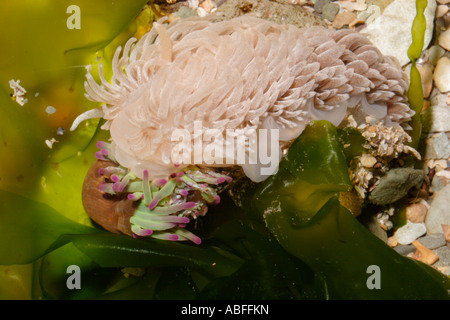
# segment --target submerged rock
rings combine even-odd
[[[386,205],[397,201],[404,197],[412,187],[416,187],[420,185],[424,179],[426,174],[423,170],[408,168],[396,168],[391,170],[384,176],[380,179],[378,184],[368,197],[369,201],[377,205]]]

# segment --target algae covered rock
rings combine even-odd
[[[411,188],[419,185],[424,179],[426,174],[423,170],[408,168],[396,168],[391,170],[384,176],[380,179],[378,184],[369,196],[369,201],[378,205],[384,205],[396,202],[405,196]]]

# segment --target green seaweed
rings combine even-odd
[[[402,256],[396,252],[362,226],[350,212],[338,202],[338,192],[349,190],[348,173],[341,145],[333,142],[338,139],[337,130],[327,121],[316,121],[307,127],[288,152],[286,158],[281,161],[278,173],[267,180],[255,194],[253,200],[253,208],[258,211],[268,228],[287,252],[303,261],[318,275],[323,278],[327,288],[327,298],[332,299],[449,299],[450,279],[427,265]],[[376,290],[367,285],[369,271],[374,265],[381,271],[380,287]]]
[[[147,1],[143,0],[121,1],[112,2],[104,0],[94,1],[79,0],[75,3],[80,9],[81,29],[68,29],[67,22],[71,16],[67,9],[74,2],[69,0],[51,1],[4,1],[0,2],[0,36],[3,48],[0,54],[0,152],[0,189],[19,194],[28,198],[47,204],[70,219],[90,225],[82,206],[80,192],[84,177],[89,167],[94,160],[94,146],[87,150],[93,136],[97,133],[98,121],[87,121],[75,132],[70,132],[69,128],[77,115],[99,105],[86,99],[84,93],[85,66],[92,64],[94,71],[101,61],[106,70],[114,50],[131,36],[138,29],[134,21]],[[11,98],[13,91],[9,86],[9,80],[20,80],[20,85],[27,91],[26,96],[28,102],[21,106]],[[50,149],[44,142],[53,138],[57,140]],[[57,111],[52,114],[45,113],[47,106],[53,106]],[[58,128],[65,130],[63,135],[58,134]]]
[[[421,130],[421,112],[423,107],[424,99],[421,77],[416,65],[416,61],[420,56],[423,50],[426,27],[426,20],[424,14],[424,12],[428,4],[428,0],[416,0],[416,16],[413,22],[411,31],[412,35],[412,43],[409,48],[407,53],[411,61],[410,84],[408,91],[408,98],[411,109],[415,111],[415,114],[410,122],[410,124],[413,129],[410,135],[412,139],[411,146],[417,148],[420,142]]]

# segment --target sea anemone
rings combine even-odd
[[[363,123],[366,116],[370,116],[389,126],[406,126],[414,113],[408,106],[406,97],[407,79],[394,58],[386,57],[363,35],[351,30],[335,30],[316,27],[300,29],[291,25],[282,25],[249,16],[242,16],[228,21],[214,22],[207,18],[191,18],[175,21],[166,27],[162,21],[153,23],[153,28],[138,41],[132,37],[123,48],[118,47],[113,58],[113,76],[109,83],[103,76],[102,64],[99,64],[100,84],[96,82],[88,69],[85,85],[88,100],[105,103],[99,108],[87,111],[76,119],[71,129],[75,129],[81,121],[95,117],[103,117],[106,121],[102,128],[110,131],[112,141],[100,143],[99,159],[115,161],[120,169],[108,168],[108,182],[101,185],[103,191],[110,194],[128,192],[131,200],[142,199],[144,215],[139,209],[131,219],[133,233],[139,235],[155,235],[155,229],[164,233],[164,238],[176,240],[171,234],[176,229],[182,241],[193,237],[181,231],[188,220],[174,217],[194,217],[198,204],[185,200],[194,192],[201,193],[203,203],[219,202],[214,186],[230,180],[228,173],[215,169],[239,165],[251,180],[260,182],[276,171],[277,166],[268,173],[260,171],[266,164],[257,156],[254,162],[249,161],[256,145],[251,143],[254,133],[262,129],[269,129],[269,137],[276,138],[277,144],[268,146],[271,154],[280,155],[303,130],[310,120],[327,120],[339,127],[350,114],[359,123]],[[215,163],[189,156],[188,161],[173,161],[173,149],[180,141],[173,141],[173,134],[177,129],[187,133],[188,139],[181,142],[188,151],[198,137],[195,126],[200,121],[203,128],[214,129],[216,133],[209,143],[203,143],[201,151],[223,149],[227,131],[249,138],[243,143],[245,151],[244,163],[236,162],[237,151],[216,154]],[[276,156],[276,166],[281,157]],[[164,185],[158,182],[165,178]]]

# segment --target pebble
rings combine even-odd
[[[211,0],[204,0],[200,5],[200,7],[204,9],[207,13],[209,13],[214,12],[217,7],[217,5]]]
[[[428,62],[424,64],[416,64],[417,69],[419,72],[421,76],[422,85],[424,98],[428,98],[430,95],[433,88],[433,66],[431,62]],[[409,65],[405,68],[405,71],[408,77],[410,76],[411,64],[407,64]]]
[[[423,223],[425,220],[426,215],[428,210],[428,206],[423,203],[414,203],[406,207],[406,215],[408,220],[414,223]]]
[[[424,179],[426,174],[423,170],[408,168],[397,168],[389,170],[387,174],[380,179],[378,184],[375,188],[369,195],[369,200],[373,203],[379,205],[386,205],[397,201],[404,197],[412,187],[418,186]]]
[[[429,191],[433,193],[441,190],[450,183],[450,178],[446,176],[435,174],[433,178],[431,184]]]
[[[445,132],[439,132],[426,139],[424,144],[425,150],[423,153],[423,158],[426,160],[432,159],[435,160],[446,159],[450,157],[450,142]]]
[[[434,234],[426,235],[423,237],[416,239],[422,244],[429,249],[436,249],[442,246],[446,246],[446,241],[445,237],[443,233],[437,233],[439,234]]]
[[[426,217],[425,222],[427,229],[430,234],[443,233],[442,224],[450,225],[450,185],[448,185],[436,192],[432,200]]]
[[[447,168],[447,160],[427,160],[426,163],[428,168],[435,168],[436,172],[440,171]]]
[[[429,60],[433,66],[436,66],[437,63],[440,58],[445,54],[445,50],[441,47],[438,45],[432,45],[426,52],[426,54]]]
[[[390,236],[389,238],[388,236],[387,242],[386,242],[389,246],[393,248],[397,246],[398,244],[397,240],[396,240],[395,236]]]
[[[438,255],[439,259],[435,264],[434,266],[437,267],[450,267],[450,249],[448,245],[444,246],[443,246],[434,250],[434,252]],[[446,270],[449,271],[450,271],[450,270]]]
[[[381,10],[379,6],[375,5],[371,5],[369,6],[368,6],[367,10],[359,12],[357,16],[359,17],[357,18],[364,20],[368,24],[372,23],[373,21],[381,15]]]
[[[196,11],[186,6],[181,6],[179,10],[175,13],[176,15],[182,18],[187,18],[192,16],[196,16],[197,15]]]
[[[356,15],[352,12],[348,11],[344,11],[336,15],[336,16],[333,21],[332,27],[338,29],[339,29],[345,26],[352,24],[352,22],[359,20]]]
[[[433,78],[435,82],[436,87],[438,88],[440,92],[445,93],[450,91],[450,59],[444,56],[438,60],[435,71],[434,70]],[[450,38],[450,34],[449,32],[449,36]],[[449,42],[449,46],[450,48],[450,44]]]
[[[421,65],[417,64],[417,68],[421,76],[423,89],[424,98],[428,98],[429,97],[433,87],[433,67],[431,63],[427,63],[423,65]]]
[[[374,157],[368,154],[362,154],[359,160],[363,166],[367,168],[371,168],[377,163],[377,159]]]
[[[450,225],[444,225],[446,224],[442,225],[442,228],[444,232],[444,234],[446,241],[450,243]]]
[[[423,97],[427,99],[430,95],[433,88],[433,65],[429,62],[424,64],[423,65],[419,64],[416,65],[418,71],[419,71],[422,81]],[[407,65],[409,66],[405,69],[409,77],[409,74],[411,69],[411,65]]]
[[[440,4],[449,4],[450,2],[450,0],[438,0],[436,1]]]
[[[436,170],[435,176],[439,176],[444,177],[448,179],[450,179],[450,168],[447,167],[447,168],[440,170]]]
[[[400,228],[396,230],[395,235],[396,238],[399,244],[403,245],[407,245],[412,243],[413,241],[427,233],[427,228],[425,224],[423,223],[414,223],[408,220],[406,224]]]
[[[436,11],[436,18],[440,18],[444,16],[449,10],[449,7],[445,5],[438,5]]]
[[[398,245],[393,249],[396,251],[400,254],[404,256],[406,256],[411,253],[415,251],[417,249],[412,245]]]
[[[361,11],[366,10],[368,6],[365,2],[365,0],[357,0],[355,1],[339,1],[339,2],[342,7],[343,8],[350,11]]]
[[[434,88],[431,94],[430,99],[430,105],[434,106],[437,105],[446,106],[450,106],[448,99],[450,95],[441,93],[437,88]]]
[[[436,24],[438,28],[439,28],[442,30],[446,30],[450,28],[450,12],[447,12],[444,16],[437,20]]]
[[[323,18],[331,22],[333,22],[340,9],[340,7],[338,4],[334,3],[329,3],[325,5],[322,10],[322,18]]]
[[[444,234],[446,241],[450,243],[450,225],[442,225],[442,228],[444,232]]]
[[[407,0],[396,0],[386,7],[383,13],[363,30],[361,32],[366,33],[371,41],[378,47],[383,54],[393,56],[398,59],[401,65],[405,65],[410,61],[407,55],[408,49],[412,42],[411,27],[416,14],[415,1]],[[427,27],[425,35],[424,48],[428,47],[432,37],[434,26],[434,20],[436,5],[436,1],[428,1],[428,5],[425,11],[425,15],[427,23]]]
[[[375,5],[379,7],[381,11],[384,11],[385,8],[395,0],[366,0],[366,4],[367,2],[368,6],[373,5]]]
[[[200,17],[204,17],[208,15],[208,12],[202,7],[198,7],[196,10],[196,14]]]
[[[449,277],[450,277],[450,267],[448,266],[438,266],[439,260],[433,267],[440,272],[445,275]]]
[[[318,13],[322,13],[323,11],[323,7],[328,4],[331,3],[331,0],[316,0],[316,1],[314,5],[314,10]]]
[[[431,102],[431,106],[425,110],[422,114],[422,126],[423,132],[429,132],[427,133],[436,132],[443,132],[450,131],[450,107],[446,105],[441,104],[433,105],[433,99]]]
[[[450,51],[450,29],[447,29],[447,30],[443,32],[439,35],[438,40],[439,45],[445,49]]]

